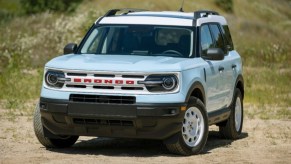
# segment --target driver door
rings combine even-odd
[[[222,90],[224,71],[223,73],[222,61],[206,60],[207,65],[205,68],[206,79],[206,83],[207,87],[206,88],[207,98],[208,98],[206,103],[207,111],[209,112],[217,110],[223,108],[224,104],[224,98],[221,94],[221,88]],[[205,24],[201,26],[200,34],[201,40],[200,39],[201,51],[201,56],[206,53],[209,48],[216,48],[217,46],[216,40],[214,38],[211,29],[211,24]]]

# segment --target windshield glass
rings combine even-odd
[[[90,35],[87,38],[81,48],[81,53],[92,54],[100,54],[107,55],[105,54],[128,55],[165,56],[176,57],[180,57],[189,58],[192,54],[193,46],[193,31],[187,28],[175,27],[155,26],[133,25],[128,25],[124,26],[103,26],[97,27],[91,31]]]

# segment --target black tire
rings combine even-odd
[[[224,122],[219,124],[219,133],[227,139],[238,139],[240,136],[242,131],[243,123],[243,101],[241,92],[237,87],[235,90],[233,101],[230,107],[231,112],[229,118]],[[241,122],[236,128],[236,123],[235,118],[236,120],[236,114],[239,113],[239,112],[236,113],[236,105],[239,98],[240,101],[241,113],[240,117],[237,118],[241,118]],[[239,105],[239,102],[238,103]]]
[[[51,139],[44,136],[43,128],[44,128],[41,121],[41,117],[40,113],[39,104],[37,104],[35,109],[34,116],[34,121],[33,123],[34,127],[34,131],[37,138],[41,144],[47,148],[64,148],[72,146],[77,140],[78,138],[78,136],[67,136],[63,138],[65,139]]]
[[[195,97],[191,97],[188,104],[187,109],[185,112],[185,114],[181,129],[180,133],[179,131],[178,139],[176,143],[166,144],[167,149],[171,152],[175,154],[184,155],[192,155],[200,153],[203,149],[207,141],[208,135],[208,118],[205,106],[201,100]],[[199,110],[201,115],[200,119],[201,118],[200,124],[203,124],[201,129],[204,132],[200,133],[196,131],[198,130],[194,130],[198,133],[198,139],[196,137],[196,139],[194,137],[194,141],[197,139],[197,140],[194,146],[188,144],[186,143],[190,141],[185,138],[192,139],[190,138],[192,137],[188,138],[186,134],[182,132],[187,130],[185,130],[185,123],[186,117],[190,117],[185,115],[189,114],[189,109],[192,113],[191,109]],[[193,118],[197,120],[197,114],[191,115],[196,117]]]

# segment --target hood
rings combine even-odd
[[[193,61],[188,58],[179,58],[160,56],[147,56],[125,55],[106,55],[84,54],[80,55],[72,54],[68,54],[70,55],[65,55],[57,57],[53,59],[46,64],[46,67],[54,68],[59,69],[78,70],[99,71],[103,71],[136,72],[178,72],[188,68],[183,67],[188,65],[194,65],[187,62]]]

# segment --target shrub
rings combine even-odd
[[[215,4],[222,9],[227,12],[228,12],[232,13],[233,11],[233,1],[231,0],[215,0]]]
[[[66,12],[70,12],[74,11],[79,3],[83,1],[81,0],[21,0],[21,3],[25,11],[25,13],[29,14],[33,14],[49,10],[49,11]]]

